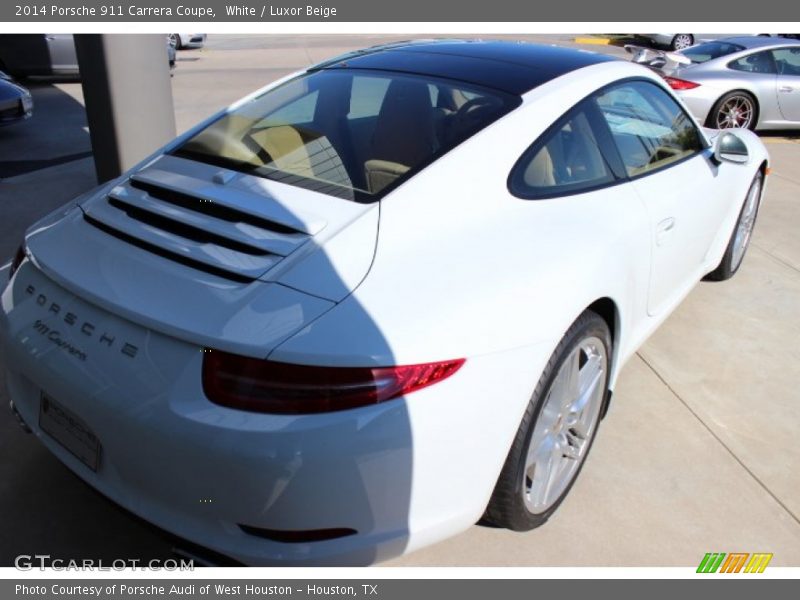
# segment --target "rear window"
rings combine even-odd
[[[699,64],[737,52],[745,49],[743,46],[736,44],[720,41],[711,41],[693,46],[682,51],[680,53],[690,59],[692,63]]]
[[[275,180],[338,197],[361,202],[374,201],[443,154],[518,105],[518,97],[454,82],[403,74],[351,69],[331,69],[307,73],[265,93],[222,117],[185,142],[173,154]]]

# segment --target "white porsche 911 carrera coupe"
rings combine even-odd
[[[591,53],[519,43],[450,40],[401,43],[354,52],[292,75],[248,96],[177,139],[117,179],[97,188],[30,227],[11,267],[0,310],[0,337],[13,411],[44,445],[85,481],[118,504],[177,536],[246,564],[367,564],[419,548],[457,533],[480,520],[521,532],[543,524],[564,500],[585,461],[623,364],[701,278],[725,280],[738,270],[750,238],[768,170],[766,149],[750,131],[718,132],[701,129],[659,76],[641,66]]]

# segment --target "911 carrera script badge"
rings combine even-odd
[[[58,346],[79,360],[84,361],[88,358],[84,351],[65,339],[61,332],[53,326],[61,323],[85,336],[110,349],[119,349],[120,353],[132,359],[138,354],[138,347],[124,340],[118,340],[117,336],[107,331],[98,330],[94,324],[81,318],[76,314],[68,311],[64,311],[58,303],[51,300],[44,293],[38,293],[35,286],[29,284],[25,289],[26,293],[33,297],[36,304],[44,309],[54,317],[58,317],[58,321],[47,323],[38,318],[33,325],[34,331],[43,336],[50,342]]]

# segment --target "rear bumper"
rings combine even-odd
[[[181,43],[184,48],[197,48],[201,47],[205,44],[206,38],[206,34],[181,34]]]
[[[636,34],[637,37],[646,39],[657,45],[667,46],[671,45],[674,34]]]
[[[32,102],[29,107],[24,106],[21,99],[15,99],[4,103],[0,103],[0,126],[10,125],[27,119],[31,117],[33,113]]]
[[[552,349],[539,346],[470,359],[455,377],[409,396],[373,407],[309,416],[257,415],[218,406],[205,399],[201,385],[202,348],[135,324],[82,300],[47,278],[26,259],[0,298],[0,348],[11,399],[35,436],[72,471],[110,500],[167,532],[248,565],[363,565],[381,561],[458,533],[477,521],[483,512],[539,371]],[[102,450],[96,473],[40,428],[39,419],[42,392],[69,410],[98,437]],[[270,532],[312,532],[333,529],[352,529],[354,534],[314,542],[282,542]],[[34,285],[37,295],[27,294],[25,288]]]
[[[410,485],[410,433],[403,401],[383,406],[305,418],[251,414],[215,406],[204,397],[200,383],[202,349],[131,324],[80,300],[47,280],[26,261],[27,277],[47,300],[27,299],[12,285],[3,294],[0,315],[0,340],[10,396],[19,414],[40,441],[78,476],[111,500],[166,531],[247,564],[367,564],[403,553],[407,540]],[[39,425],[40,401],[43,392],[80,418],[99,440],[103,450],[96,473],[49,435]],[[312,543],[284,543],[245,533],[239,525],[278,531],[302,531],[337,528],[352,528],[358,535]],[[58,319],[69,312],[115,341],[102,344]],[[115,350],[122,340],[137,347],[135,359]],[[48,316],[52,298],[57,298],[61,314]],[[47,329],[31,327],[34,322],[46,323]]]
[[[709,94],[709,90],[702,87],[693,90],[681,91],[677,92],[677,94],[701,126],[705,125],[714,103],[719,96],[716,92]]]

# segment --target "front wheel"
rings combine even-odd
[[[705,277],[706,280],[715,281],[723,281],[731,278],[740,267],[747,249],[749,245],[759,208],[761,199],[763,184],[763,174],[759,171],[755,176],[749,189],[724,255],[719,265]]]
[[[611,336],[606,322],[594,312],[586,311],[569,329],[560,342],[542,374],[531,398],[483,518],[483,522],[517,531],[526,531],[544,524],[565,498],[579,474],[593,442],[607,395],[611,349]]]
[[[173,34],[168,34],[168,39],[171,46],[177,50],[182,50],[182,44],[180,34]]]

